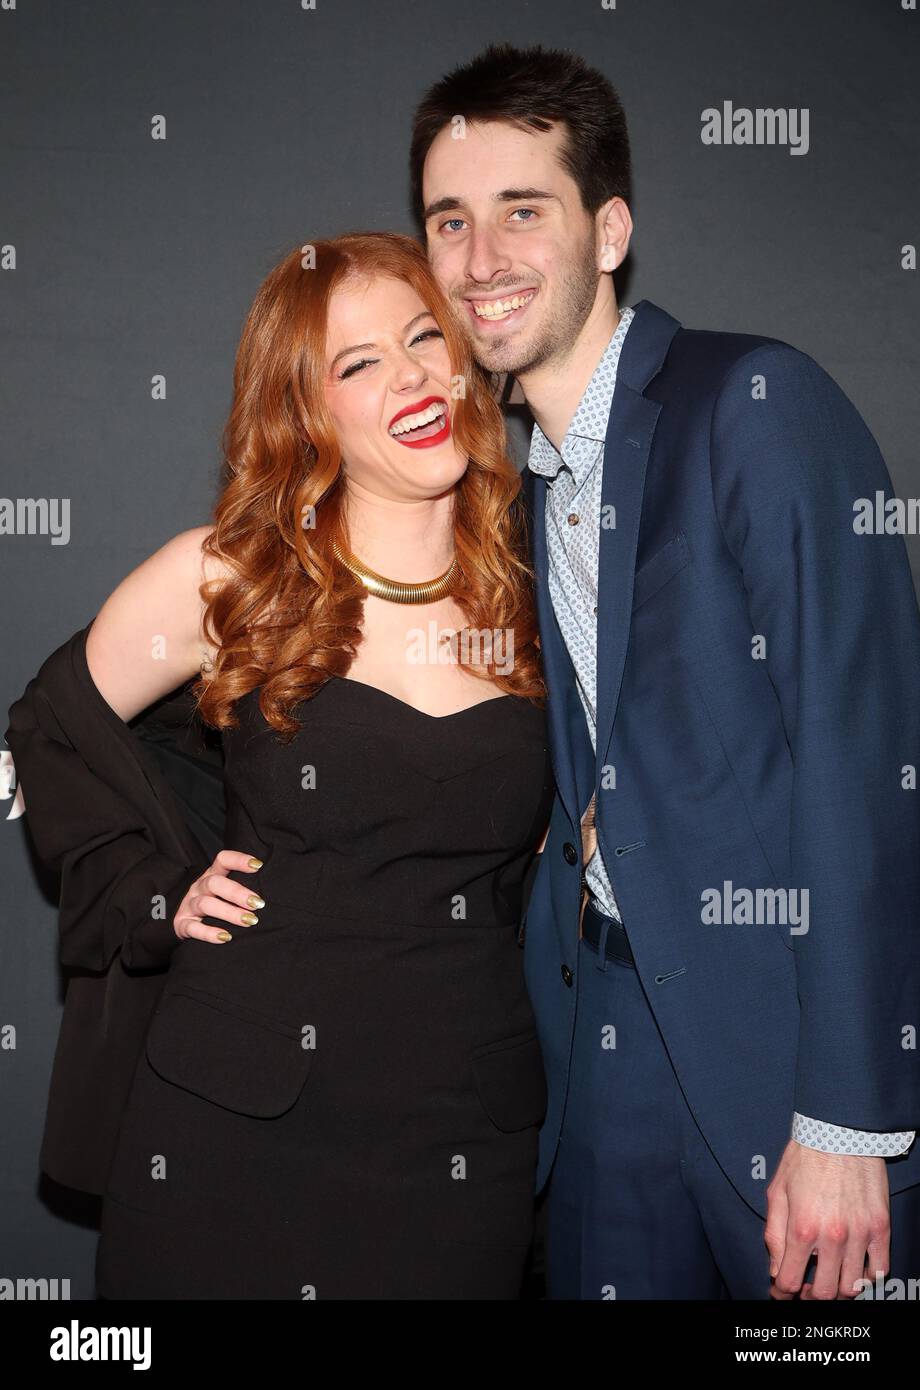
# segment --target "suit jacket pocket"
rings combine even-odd
[[[690,550],[683,532],[679,531],[675,536],[642,565],[634,577],[633,612],[662,588],[676,573],[687,565],[691,559]]]
[[[279,1116],[293,1106],[304,1084],[314,1053],[302,1047],[302,1036],[294,1027],[207,992],[182,989],[164,990],[147,1034],[146,1057],[154,1070],[165,1079],[227,1109],[260,1118]]]
[[[483,1109],[494,1125],[503,1132],[514,1132],[542,1123],[546,1112],[547,1090],[542,1054],[536,1033],[532,1031],[474,1048],[470,1055],[475,1084]]]

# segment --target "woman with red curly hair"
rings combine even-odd
[[[104,1202],[96,1281],[105,1298],[518,1298],[530,1242],[537,1136],[547,1094],[518,942],[523,881],[549,818],[551,781],[520,478],[506,454],[502,414],[417,244],[397,234],[353,234],[293,250],[264,280],[247,319],[236,362],[233,405],[224,438],[227,475],[212,525],[179,534],[124,580],[101,608],[86,638],[86,662],[104,699],[125,721],[192,676],[200,718],[223,733],[228,846],[188,888],[170,924],[176,945],[132,1085]]]

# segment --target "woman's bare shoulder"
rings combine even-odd
[[[197,626],[197,653],[199,668],[206,672],[212,664],[216,653],[213,645],[206,636],[203,627],[205,599],[200,592],[200,587],[203,583],[224,582],[230,575],[233,569],[220,555],[204,549],[204,542],[213,532],[213,525],[203,525],[189,530],[174,538],[177,545],[177,562],[186,568],[192,579]]]
[[[174,547],[175,563],[186,571],[187,576],[193,579],[195,588],[203,582],[228,578],[232,568],[222,557],[204,549],[204,541],[213,533],[213,525],[202,525],[190,529],[175,536],[169,545]]]
[[[110,594],[92,623],[85,647],[88,666],[96,686],[113,709],[126,720],[198,673],[208,653],[201,629],[205,603],[199,592],[202,582],[225,576],[224,562],[203,552],[204,539],[213,528],[201,525],[175,535],[126,576]]]

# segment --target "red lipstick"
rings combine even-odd
[[[420,401],[407,406],[395,414],[390,422],[389,429],[402,418],[422,412],[436,404],[445,405],[445,411],[442,424],[431,433],[414,438],[407,435],[389,435],[396,442],[408,448],[424,448],[438,445],[448,438],[450,434],[449,408],[444,398],[439,396],[430,396]],[[431,429],[437,422],[433,421],[420,429]]]

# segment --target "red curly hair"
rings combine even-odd
[[[235,362],[233,404],[222,438],[226,476],[202,553],[222,561],[222,577],[201,584],[204,632],[216,650],[214,665],[191,686],[200,716],[214,728],[238,727],[232,704],[250,690],[260,686],[259,709],[285,742],[300,728],[291,711],[333,676],[345,676],[360,642],[365,589],[333,556],[332,541],[349,550],[344,520],[342,459],[324,394],[327,318],[332,291],[347,282],[387,275],[412,284],[443,332],[453,375],[465,383],[465,393],[456,400],[451,431],[470,463],[454,489],[454,548],[462,576],[453,596],[472,629],[513,634],[513,665],[506,674],[492,660],[470,671],[542,706],[546,692],[540,671],[532,571],[528,563],[520,476],[507,454],[504,421],[488,377],[475,362],[467,336],[437,282],[420,245],[407,236],[388,233],[354,233],[293,249],[264,279],[247,317]]]

